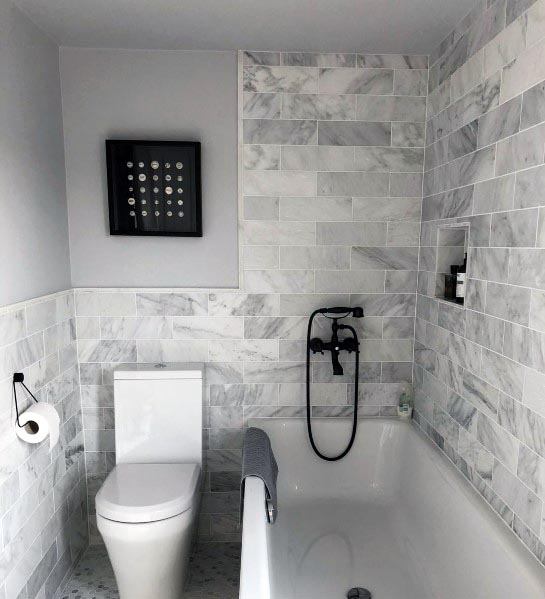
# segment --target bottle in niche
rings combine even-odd
[[[458,265],[451,265],[451,274],[445,274],[445,289],[444,298],[451,301],[455,301],[456,297],[456,293],[457,275]]]
[[[467,252],[464,256],[464,260],[463,264],[459,267],[457,271],[456,292],[456,302],[460,304],[464,304],[466,285],[466,280],[467,258]]]

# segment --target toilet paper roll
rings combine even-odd
[[[33,444],[41,443],[49,434],[50,446],[50,450],[56,445],[59,439],[59,432],[60,420],[59,415],[55,408],[51,405],[46,403],[35,403],[19,416],[20,427],[16,425],[16,433],[19,438],[24,441]]]

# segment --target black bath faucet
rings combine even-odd
[[[320,312],[324,314],[341,314],[344,316],[336,316],[330,317],[332,320],[332,336],[330,341],[325,342],[318,338],[314,338],[310,340],[310,348],[313,353],[323,353],[330,350],[332,358],[333,375],[341,376],[345,373],[339,359],[339,355],[342,350],[351,353],[358,350],[359,343],[354,328],[348,325],[339,324],[338,320],[349,315],[360,319],[363,315],[363,309],[359,308],[334,308],[324,309]],[[338,333],[339,330],[351,330],[352,336],[345,339],[339,340]]]

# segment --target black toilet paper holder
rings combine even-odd
[[[14,398],[16,414],[16,423],[19,428],[24,428],[25,425],[21,425],[19,421],[19,410],[17,398],[16,384],[18,383],[22,385],[27,392],[36,403],[39,403],[38,400],[25,384],[24,381],[24,375],[21,371],[13,374],[13,382],[12,380]]]

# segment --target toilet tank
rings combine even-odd
[[[202,416],[203,394],[203,365],[194,364],[146,364],[116,367],[114,374],[115,435],[116,463],[196,463],[202,466]]]

